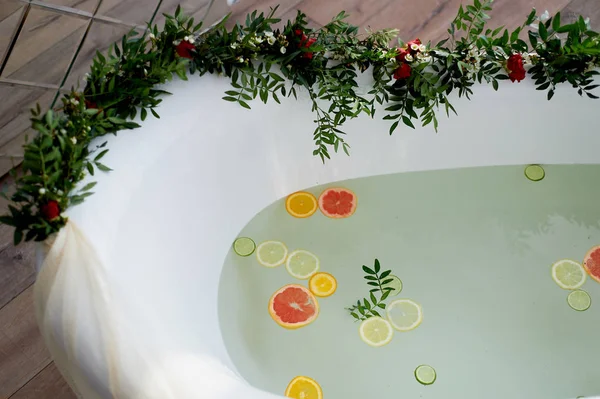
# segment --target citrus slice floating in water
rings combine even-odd
[[[577,311],[583,311],[588,310],[591,305],[591,298],[589,294],[585,291],[581,290],[575,290],[570,292],[567,298],[567,302],[571,308]]]
[[[297,192],[292,194],[287,197],[285,205],[287,210],[289,214],[297,218],[305,218],[310,216],[314,214],[318,207],[318,203],[316,198],[313,194],[306,192]]]
[[[288,254],[288,250],[284,243],[277,241],[265,241],[259,245],[256,249],[256,255],[258,262],[262,265],[266,267],[276,267],[282,265],[286,260]]]
[[[314,295],[306,288],[300,285],[294,284],[290,284],[281,288],[273,294],[269,301],[269,313],[275,322],[281,326],[288,329],[295,329],[303,327],[311,323],[317,318],[319,311],[318,303]]]
[[[577,262],[568,259],[564,259],[557,262],[552,265],[552,277],[558,286],[564,289],[573,290],[582,286],[586,279],[586,274],[584,268]]]
[[[238,255],[244,257],[250,256],[255,251],[256,247],[255,242],[251,239],[247,237],[240,237],[235,240],[233,246],[234,252]]]
[[[319,270],[320,266],[320,261],[313,253],[303,250],[297,250],[290,253],[287,259],[286,268],[290,275],[298,279],[304,280],[309,278]]]
[[[589,250],[584,259],[583,265],[587,273],[596,281],[600,283],[600,246],[596,246]]]
[[[391,288],[391,290],[389,296],[395,296],[399,294],[402,291],[403,285],[402,281],[396,276],[394,275],[389,275],[384,281],[391,279],[392,279],[392,281],[383,285],[383,289]]]
[[[539,165],[530,165],[525,168],[525,176],[530,180],[536,182],[542,180],[545,176],[545,172],[543,168]]]
[[[357,197],[352,191],[344,188],[331,188],[324,191],[320,196],[318,201],[320,209],[324,215],[330,218],[346,218],[350,216],[355,212],[357,205]]]
[[[369,345],[375,347],[380,347],[389,343],[393,337],[393,329],[390,322],[380,317],[371,317],[362,322],[359,328],[359,333],[362,340]]]
[[[299,399],[322,399],[323,395],[322,390],[320,386],[316,381],[311,378],[303,376],[298,376],[293,379],[288,385],[285,392],[285,396],[290,398]]]
[[[419,326],[423,319],[423,315],[421,306],[415,302],[409,299],[399,299],[390,303],[387,307],[387,316],[391,324],[396,330],[404,332],[412,330]]]
[[[310,278],[309,283],[309,289],[315,296],[320,297],[327,297],[332,295],[336,291],[337,287],[337,282],[333,275],[327,273],[321,272],[315,274]]]
[[[415,370],[414,374],[417,381],[423,385],[430,385],[434,383],[437,377],[434,368],[428,365],[419,365]]]

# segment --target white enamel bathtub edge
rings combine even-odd
[[[245,397],[267,398],[273,396],[236,383],[237,379],[208,366],[214,362],[235,371],[220,334],[217,310],[217,288],[223,260],[235,236],[256,213],[274,201],[296,190],[346,179],[399,172],[493,165],[599,163],[597,151],[600,146],[597,118],[600,102],[578,97],[572,88],[561,88],[550,103],[528,82],[502,85],[498,93],[485,86],[475,87],[474,101],[456,100],[454,104],[459,114],[450,118],[440,115],[440,132],[436,134],[430,127],[413,130],[402,127],[392,136],[388,136],[389,122],[381,120],[383,110],[373,121],[364,116],[345,125],[352,156],[337,154],[324,165],[312,153],[313,117],[307,97],[264,106],[255,101],[251,112],[219,99],[229,87],[228,80],[210,76],[191,78],[189,82],[176,81],[166,86],[173,96],[166,97],[159,110],[162,119],[146,119],[142,128],[106,138],[110,151],[102,161],[114,169],[110,174],[99,173],[83,182],[98,181],[95,195],[67,213],[93,246],[123,305],[121,311],[127,319],[129,332],[139,337],[139,347],[156,352],[152,360],[168,366],[173,384],[188,385],[190,398],[200,397],[210,391],[214,399]],[[94,342],[94,319],[79,312],[77,318],[80,349],[76,360],[86,370],[94,370],[97,357],[86,357],[86,348],[103,348],[105,342]],[[66,288],[85,305],[87,292],[75,284]],[[206,383],[219,379],[231,389],[208,390]],[[94,375],[94,384],[107,393],[108,382]],[[139,384],[151,384],[152,377],[140,376]],[[165,263],[175,265],[170,273],[163,271]],[[151,295],[158,286],[167,291]]]

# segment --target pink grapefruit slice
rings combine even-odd
[[[357,205],[357,198],[354,192],[348,189],[339,187],[337,188],[330,188],[324,191],[320,196],[318,201],[320,209],[324,215],[330,218],[346,218],[350,216],[355,212]]]
[[[584,259],[583,264],[584,268],[591,278],[595,280],[600,283],[600,245],[594,247],[589,250]]]
[[[286,329],[297,329],[305,326],[311,323],[317,318],[319,311],[319,306],[315,297],[306,287],[295,284],[290,284],[281,288],[272,295],[269,301],[269,313],[275,322]]]

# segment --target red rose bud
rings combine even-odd
[[[306,48],[310,48],[317,40],[314,38],[306,38],[300,43],[302,47]],[[312,59],[313,57],[313,52],[305,52],[303,55],[304,58],[308,59]]]
[[[407,45],[408,49],[414,51],[412,52],[416,51],[411,49],[412,45],[416,45],[418,46],[422,44],[420,40],[418,38],[411,41],[407,42],[406,47]]]
[[[523,57],[519,54],[514,54],[509,57],[506,67],[507,68],[509,77],[512,82],[519,82],[525,79],[526,73],[523,64]]]
[[[98,107],[96,103],[88,100],[86,98],[85,103],[85,105],[87,109],[98,109]]]
[[[195,50],[195,48],[194,44],[190,43],[187,41],[181,41],[176,47],[176,51],[179,56],[185,58],[192,59],[193,57],[191,51],[191,50]]]
[[[401,61],[405,61],[406,55],[410,54],[409,50],[407,49],[402,48],[397,50],[399,53],[397,57],[396,55],[396,60],[400,62]]]
[[[42,215],[46,220],[51,221],[59,217],[60,213],[60,208],[58,202],[54,200],[50,200],[50,201],[44,204],[40,207],[40,211]]]
[[[405,79],[411,76],[411,68],[408,64],[404,63],[400,63],[402,64],[398,67],[394,73],[393,77],[398,80],[399,79]]]
[[[293,32],[298,36],[304,36],[304,34],[302,30],[298,29],[297,29]]]

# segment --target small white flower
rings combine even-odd
[[[584,22],[586,26],[587,31],[588,30],[591,30],[591,24],[590,19],[589,17],[585,19]]]
[[[44,195],[46,193],[46,189],[44,188],[40,188],[39,190],[39,194],[42,195]]]
[[[73,102],[72,100],[73,105],[78,106],[79,105],[79,101],[78,100],[74,100]]]
[[[174,42],[173,40],[173,45],[177,46],[182,42],[179,40],[175,40]]]
[[[267,37],[274,37],[274,36],[273,32],[264,32],[264,36]]]
[[[273,45],[276,41],[275,37],[271,35],[267,39],[267,41],[269,45]]]
[[[280,49],[280,52],[283,54],[285,54],[287,50],[283,45]]]
[[[190,37],[188,40],[189,43],[193,44],[195,43],[195,39],[194,37]]]
[[[189,37],[187,36],[186,36],[182,39],[185,41],[189,41]]]
[[[263,41],[263,39],[261,37],[257,36],[254,39],[254,41],[258,44],[262,43]]]
[[[65,133],[66,135],[66,130],[63,128],[62,128],[58,131],[60,131],[60,133],[64,135]]]
[[[65,193],[63,191],[59,189],[60,190],[57,190],[56,194],[60,196],[61,196]]]
[[[412,62],[414,59],[412,55],[411,54],[407,54],[405,57],[405,60],[408,62]]]
[[[414,43],[412,44],[411,45],[411,49],[414,51],[418,51],[420,46],[418,44]]]
[[[541,22],[545,22],[549,20],[550,19],[550,15],[548,10],[545,10],[543,14],[540,16],[540,20]]]
[[[422,52],[426,52],[427,50],[427,48],[425,44],[421,44],[420,46],[419,44],[419,51]]]
[[[153,40],[156,38],[154,34],[152,33],[150,33],[149,36],[150,39]]]
[[[233,43],[229,46],[233,49],[235,49],[239,46],[238,45],[237,43]]]
[[[71,140],[71,141],[74,145],[77,144],[77,140],[76,137],[72,137]]]
[[[144,75],[147,75],[148,72],[146,68],[143,69]]]
[[[419,59],[423,59],[424,57],[423,53],[420,52],[416,54],[418,60]]]
[[[238,62],[243,63],[244,62],[244,58],[240,56],[240,57],[237,58]]]

